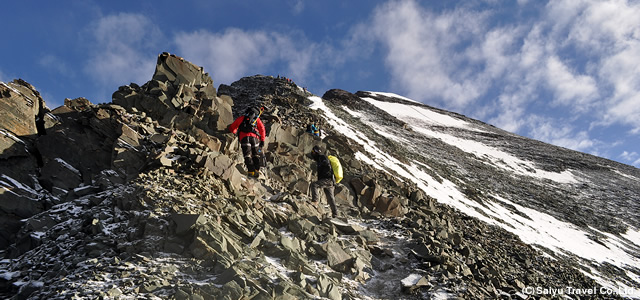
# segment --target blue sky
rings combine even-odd
[[[593,1],[588,0],[520,1],[333,1],[272,0],[266,1],[202,1],[28,1],[3,2],[0,15],[3,25],[0,70],[0,82],[21,78],[36,86],[51,109],[61,105],[65,98],[85,97],[94,103],[110,102],[112,93],[120,86],[132,82],[143,84],[152,77],[158,53],[171,52],[205,68],[216,84],[228,84],[244,76],[259,74],[287,76],[319,96],[330,88],[392,92],[438,107],[464,114],[521,135],[640,167],[640,2],[629,0]]]

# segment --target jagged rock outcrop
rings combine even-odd
[[[37,137],[42,134],[56,122],[56,118],[48,113],[48,109],[40,95],[33,86],[22,80],[18,79],[8,83],[0,82],[0,248],[5,248],[11,244],[21,223],[21,219],[30,217],[43,211],[50,199],[37,193],[40,187],[37,179],[38,175],[36,169],[43,164],[40,154],[34,144]]]
[[[575,269],[571,260],[549,257],[502,229],[471,218],[440,202],[410,181],[361,161],[366,147],[333,128],[320,111],[310,109],[309,94],[288,80],[258,75],[244,78],[216,91],[210,78],[202,69],[177,56],[166,53],[160,54],[153,78],[142,86],[132,84],[118,88],[111,104],[94,105],[84,98],[65,101],[65,105],[45,114],[45,130],[7,137],[22,147],[29,144],[24,153],[0,159],[3,192],[33,201],[41,206],[18,218],[15,210],[0,217],[0,221],[13,220],[13,225],[2,233],[6,243],[0,252],[6,259],[0,262],[0,296],[17,299],[116,298],[179,299],[421,299],[439,295],[467,298],[524,298],[523,289],[530,286],[565,287],[594,287],[598,284]],[[236,136],[227,132],[226,127],[249,105],[266,106],[264,118],[267,128],[267,165],[260,179],[247,177]],[[309,185],[315,178],[313,161],[308,154],[315,144],[340,158],[346,175],[335,191],[340,218],[327,218],[328,206],[309,202]],[[386,125],[406,130],[404,122],[379,111],[352,93],[334,90],[325,99],[340,117],[348,115],[337,107],[343,105],[373,114]],[[370,141],[388,149],[388,155],[405,161],[412,153],[370,132]],[[31,160],[26,166],[32,176],[8,178],[17,158]],[[304,128],[308,122],[317,122],[327,134],[322,138],[305,133]],[[441,179],[451,175],[449,168],[432,163],[434,177]],[[468,194],[480,193],[469,186]],[[28,116],[43,114],[26,110]]]
[[[121,87],[113,95],[113,103],[120,105],[128,109],[134,108],[139,111],[143,111],[150,117],[158,121],[160,125],[184,131],[196,128],[203,130],[208,134],[225,129],[232,120],[232,107],[233,103],[229,97],[217,97],[213,81],[203,69],[179,57],[163,52],[158,58],[155,72],[151,81],[140,87],[135,84]]]

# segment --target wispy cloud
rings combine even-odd
[[[67,77],[73,77],[75,73],[72,68],[70,68],[64,60],[51,54],[43,55],[38,62],[42,67],[58,74],[63,75]]]
[[[604,125],[619,123],[632,126],[631,131],[637,133],[640,129],[640,78],[640,68],[638,67],[640,59],[640,17],[640,3],[629,1],[594,1],[587,4],[574,19],[569,28],[569,42],[577,48],[581,50],[581,54],[588,58],[587,64],[601,86],[609,93],[603,96],[606,101],[603,107],[605,113],[599,121]]]
[[[88,28],[92,45],[90,49],[90,56],[84,68],[84,72],[103,86],[113,85],[117,86],[131,82],[144,83],[150,79],[154,72],[157,52],[157,46],[161,44],[164,38],[160,30],[146,16],[139,14],[122,13],[106,16],[99,19]]]
[[[617,157],[619,158],[623,161],[625,161],[632,165],[636,166],[640,166],[640,154],[634,151],[632,152],[624,151]]]
[[[356,34],[365,40],[378,41],[386,51],[385,63],[392,75],[393,85],[406,92],[407,96],[420,99],[432,99],[453,108],[460,108],[471,102],[486,91],[486,86],[476,83],[486,80],[485,75],[475,72],[481,62],[464,52],[464,44],[473,42],[476,35],[480,35],[484,27],[484,14],[472,14],[464,10],[456,10],[439,14],[433,13],[422,8],[414,1],[392,1],[377,8],[370,22],[360,27]]]
[[[281,70],[287,74],[281,74],[301,80],[316,72],[315,68],[320,66],[327,52],[331,52],[330,47],[315,43],[299,41],[305,37],[297,37],[292,34],[262,31],[247,31],[235,28],[231,28],[220,33],[216,33],[203,30],[188,33],[184,32],[177,34],[174,39],[181,55],[188,57],[195,63],[200,64],[208,71],[216,82],[228,84],[244,76],[253,75],[269,68],[278,69],[277,65],[285,65]]]
[[[580,111],[587,111],[598,98],[599,94],[594,78],[590,76],[578,74],[569,69],[569,67],[555,55],[551,55],[546,60],[546,71],[545,75],[546,83],[553,93],[554,97],[552,104],[556,104],[568,106]]]
[[[623,159],[628,161],[632,161],[638,158],[639,157],[638,153],[634,151],[634,152],[623,151],[623,152],[619,157]]]
[[[304,1],[302,0],[294,0],[291,2],[292,7],[292,11],[294,15],[299,15],[304,10],[305,6]]]

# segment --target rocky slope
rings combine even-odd
[[[14,299],[338,299],[527,298],[531,287],[601,289],[600,274],[638,289],[638,265],[625,267],[588,261],[570,253],[562,254],[534,243],[523,243],[522,238],[498,222],[487,222],[481,216],[497,219],[478,208],[480,218],[446,203],[439,194],[430,192],[441,183],[456,182],[458,192],[482,207],[493,207],[497,196],[511,200],[510,211],[524,215],[520,206],[543,211],[563,221],[590,228],[593,240],[605,240],[605,233],[619,236],[631,227],[638,228],[639,171],[635,168],[525,139],[453,113],[427,108],[483,130],[470,130],[434,123],[429,130],[467,138],[498,148],[534,165],[524,165],[525,170],[560,173],[569,169],[589,180],[571,185],[529,178],[514,168],[507,171],[489,157],[472,154],[439,138],[420,135],[414,120],[402,119],[376,106],[377,101],[428,108],[420,104],[376,93],[330,90],[321,98],[326,110],[315,108],[317,98],[287,80],[258,74],[215,89],[211,79],[201,68],[167,52],[159,55],[155,74],[147,84],[122,86],[113,95],[113,103],[96,105],[83,98],[66,101],[64,106],[50,110],[33,86],[20,80],[0,85],[0,150],[0,248],[4,258],[0,266],[0,295]],[[265,106],[268,168],[261,179],[247,178],[236,137],[226,131],[228,124],[249,105]],[[310,204],[309,185],[315,177],[313,163],[308,154],[315,144],[340,157],[346,177],[336,190],[340,218],[327,218],[328,206]],[[412,180],[399,170],[371,162],[371,147],[360,139],[369,140],[391,160],[408,165],[417,164],[434,182]],[[319,123],[327,135],[321,138],[304,133],[304,126],[311,121]],[[334,117],[343,121],[358,134],[346,134]],[[638,246],[627,240],[628,246],[637,254]],[[616,295],[594,295],[603,299]]]

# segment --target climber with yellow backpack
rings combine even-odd
[[[335,185],[341,181],[343,177],[343,171],[340,163],[337,157],[324,155],[322,149],[318,146],[314,146],[312,150],[311,155],[315,160],[317,164],[317,178],[319,179],[311,184],[312,198],[312,202],[318,203],[320,196],[320,190],[323,189],[332,212],[332,217],[337,217],[338,216],[334,193],[335,189]]]

